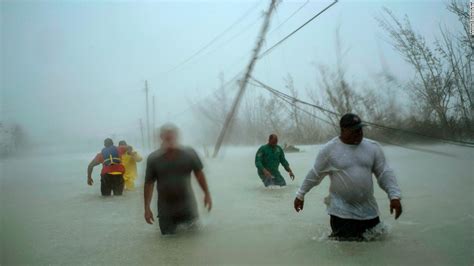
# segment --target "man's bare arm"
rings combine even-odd
[[[92,175],[93,169],[96,166],[100,164],[100,162],[97,162],[94,158],[89,164],[87,170],[87,183],[90,185],[94,184],[93,183]]]
[[[205,195],[204,198],[204,204],[206,208],[207,206],[208,211],[210,211],[212,207],[212,202],[208,188],[207,182],[204,174],[202,170],[196,170],[198,171],[194,171],[194,173],[199,184]]]
[[[153,219],[153,214],[150,207],[151,202],[153,195],[154,186],[154,182],[148,181],[146,181],[144,187],[144,206],[145,212],[144,217],[147,223],[149,224],[153,224],[154,218]]]
[[[154,183],[155,182],[145,182],[144,189],[144,204],[145,210],[150,208],[151,200],[153,195]]]

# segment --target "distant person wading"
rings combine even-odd
[[[198,217],[197,206],[191,183],[191,173],[194,173],[199,185],[204,193],[204,205],[210,212],[212,203],[205,176],[202,170],[203,166],[199,157],[195,151],[191,148],[183,147],[178,145],[178,131],[177,127],[171,124],[167,124],[161,127],[160,136],[162,143],[161,147],[148,156],[145,176],[144,199],[144,206],[145,210],[144,217],[147,223],[152,224],[154,220],[150,205],[153,193],[155,181],[158,194],[158,213],[159,225],[162,235],[175,234],[179,225],[192,226]]]
[[[123,176],[124,182],[125,190],[134,190],[135,188],[134,182],[137,176],[137,162],[141,162],[143,158],[139,155],[137,151],[133,150],[132,146],[127,145],[126,141],[123,140],[119,142],[119,146],[127,150],[123,153],[121,157],[122,163],[123,164],[125,168],[125,172]]]
[[[402,212],[401,200],[401,193],[394,173],[387,163],[381,146],[375,141],[363,138],[362,126],[365,126],[356,114],[347,113],[340,120],[341,135],[331,140],[322,147],[313,166],[307,175],[296,195],[294,202],[294,207],[297,212],[303,210],[305,194],[315,186],[319,185],[325,176],[329,174],[330,180],[329,195],[326,200],[327,211],[330,216],[330,223],[332,230],[331,238],[338,240],[364,240],[364,233],[380,223],[378,206],[374,196],[373,181],[372,174],[374,174],[379,185],[387,194],[390,200],[390,213],[395,212],[395,219],[398,219]]]
[[[294,175],[285,156],[283,149],[278,145],[278,138],[276,134],[271,134],[268,139],[268,143],[264,145],[259,148],[256,154],[255,161],[255,165],[258,171],[257,172],[265,187],[272,186],[279,186],[281,187],[286,186],[285,180],[279,171],[280,162],[289,174],[291,179],[294,180]]]
[[[104,140],[104,147],[100,153],[98,153],[88,166],[87,171],[87,184],[92,186],[94,182],[92,176],[93,168],[98,165],[102,163],[101,178],[101,194],[104,196],[110,196],[113,191],[113,195],[122,195],[124,187],[124,183],[123,176],[125,169],[121,161],[121,157],[127,149],[123,147],[118,147],[114,146],[112,139],[108,138]]]

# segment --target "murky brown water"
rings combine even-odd
[[[98,168],[95,172],[96,185],[92,188],[85,185],[86,167],[93,154],[78,154],[46,155],[39,157],[14,158],[1,161],[1,264],[215,264],[371,264],[405,264],[472,265],[474,261],[474,149],[446,146],[423,147],[452,155],[428,153],[395,147],[385,147],[388,160],[396,171],[403,194],[404,213],[397,222],[390,215],[386,195],[376,186],[376,195],[383,220],[390,231],[383,239],[364,243],[342,243],[326,240],[325,236],[329,233],[329,221],[322,199],[327,195],[329,179],[324,180],[321,186],[315,188],[307,195],[304,213],[296,214],[292,208],[294,194],[316,156],[318,146],[304,147],[306,152],[286,155],[298,179],[284,189],[272,190],[264,189],[256,175],[253,163],[255,148],[227,148],[222,159],[203,159],[215,206],[210,215],[201,211],[202,228],[197,232],[187,232],[171,237],[161,237],[157,225],[150,226],[144,222],[141,184],[137,191],[127,193],[122,197],[103,198],[99,196]],[[202,194],[196,192],[200,204]]]

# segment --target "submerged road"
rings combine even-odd
[[[98,168],[94,173],[95,186],[86,186],[86,166],[95,153],[44,154],[0,160],[1,173],[0,216],[1,265],[24,264],[279,264],[287,265],[304,264],[375,264],[472,265],[474,261],[473,251],[474,243],[474,149],[445,145],[427,147],[440,153],[429,153],[388,146],[384,148],[389,162],[396,172],[402,189],[404,213],[396,222],[389,213],[388,199],[382,190],[375,184],[376,195],[382,219],[389,229],[388,235],[376,241],[360,243],[344,243],[326,240],[330,227],[323,200],[327,194],[329,179],[325,179],[320,186],[313,189],[306,197],[304,211],[298,215],[292,208],[294,193],[315,159],[319,146],[303,147],[304,152],[287,154],[287,158],[296,174],[296,180],[292,183],[283,171],[289,185],[283,189],[264,189],[253,165],[255,148],[226,148],[220,159],[203,159],[214,204],[211,214],[202,209],[202,196],[197,185],[193,184],[201,211],[201,228],[196,232],[187,232],[171,237],[162,237],[156,224],[152,226],[146,224],[143,218],[143,176],[139,177],[137,190],[120,197],[101,198],[99,190]],[[144,163],[138,166],[143,173]],[[156,215],[156,204],[153,209]]]

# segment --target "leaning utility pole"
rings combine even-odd
[[[150,129],[149,112],[149,99],[148,95],[149,91],[148,84],[147,80],[145,80],[145,87],[146,105],[146,124],[147,142],[147,148],[150,149]]]
[[[257,40],[256,46],[253,51],[253,54],[249,63],[247,66],[245,74],[243,80],[240,81],[240,87],[237,95],[234,101],[230,111],[227,116],[216,143],[213,156],[214,158],[217,156],[226,133],[232,122],[234,115],[237,110],[242,97],[245,91],[247,84],[259,55],[260,50],[264,41],[265,36],[268,30],[269,25],[271,16],[273,12],[276,7],[277,0],[271,0],[269,8],[265,15],[265,17],[259,36]]]

